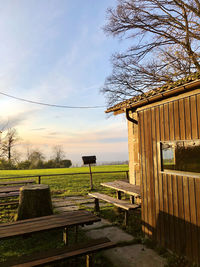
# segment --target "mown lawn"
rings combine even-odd
[[[23,176],[28,175],[26,176],[35,175],[42,175],[51,174],[70,173],[80,173],[85,172],[85,173],[89,172],[89,168],[86,166],[82,167],[67,168],[47,169],[42,169],[22,170],[0,170],[0,179],[1,177],[18,176]],[[103,171],[107,172],[112,171],[128,171],[128,165],[107,165],[105,166],[93,166],[91,167],[93,172]]]
[[[79,195],[87,195],[90,188],[90,175],[86,173],[89,172],[89,167],[80,167],[78,168],[57,169],[23,170],[6,170],[0,171],[0,178],[13,177],[31,176],[48,175],[58,174],[55,176],[45,176],[41,177],[41,183],[49,185],[52,193],[54,196]],[[102,190],[105,192],[109,192],[110,190],[106,188],[102,188],[99,184],[106,181],[110,181],[118,179],[126,179],[126,171],[128,171],[128,165],[110,165],[108,166],[96,166],[92,167],[92,172],[98,172],[121,171],[125,171],[121,173],[93,173],[93,182],[94,190]],[[38,176],[34,179],[38,182]],[[65,175],[59,176],[60,174],[67,174]],[[76,174],[78,173],[84,173],[86,174]],[[5,179],[1,179],[2,182]]]

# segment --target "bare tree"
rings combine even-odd
[[[133,40],[133,44],[128,50],[123,53],[117,53],[112,56],[113,71],[111,75],[107,77],[102,91],[107,97],[109,106],[143,92],[162,85],[168,82],[172,82],[196,71],[200,71],[199,53],[200,29],[200,0],[170,0],[118,0],[117,7],[107,9],[108,22],[104,28],[106,33],[115,37],[124,38],[129,38]]]
[[[10,162],[12,158],[12,156],[13,148],[19,140],[19,137],[16,129],[14,128],[9,128],[5,136],[2,140],[1,145],[1,149],[2,155],[8,159]]]
[[[62,161],[65,157],[65,153],[62,147],[63,146],[56,145],[58,146],[54,146],[53,149],[53,158],[57,164],[58,163],[61,162],[61,159]]]

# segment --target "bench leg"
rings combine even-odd
[[[128,211],[125,211],[125,221],[124,222],[126,227],[128,224]]]
[[[78,238],[78,225],[76,225],[75,228],[75,241],[77,244]]]
[[[99,203],[99,199],[95,198],[94,203],[95,201],[95,205],[94,210],[95,212],[99,212],[100,210]]]
[[[92,254],[88,254],[87,256],[86,254],[86,267],[93,267],[94,266],[93,263],[93,255]]]
[[[68,245],[68,228],[64,228],[63,233],[63,241],[65,245]]]

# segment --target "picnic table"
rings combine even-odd
[[[127,182],[118,180],[110,182],[102,183],[100,184],[103,186],[108,187],[116,190],[117,194],[117,198],[120,199],[121,199],[121,192],[123,192],[131,196],[131,203],[133,204],[135,201],[135,197],[141,197],[140,190],[140,186],[131,184]]]
[[[100,218],[93,214],[89,212],[84,210],[79,210],[81,211],[64,212],[60,214],[46,216],[29,219],[17,221],[16,222],[6,223],[0,224],[0,240],[13,237],[45,231],[55,229],[64,229],[64,241],[67,245],[67,240],[68,228],[72,226],[76,226],[88,224],[92,224],[92,223],[100,221]]]
[[[19,236],[23,236],[29,234],[57,229],[63,229],[63,240],[66,246],[68,243],[68,228],[74,226],[76,227],[76,236],[77,234],[77,228],[80,224],[81,226],[94,223],[100,221],[100,218],[93,214],[87,211],[83,210],[78,210],[80,211],[65,212],[55,215],[46,216],[9,223],[0,224],[0,241],[5,239]],[[55,263],[62,261],[69,258],[74,257],[81,255],[86,255],[87,263],[87,267],[90,267],[91,257],[93,253],[104,249],[113,247],[115,244],[106,238],[102,239],[95,240],[82,244],[75,245],[61,248],[52,249],[48,251],[42,251],[38,253],[32,255],[22,256],[16,259],[6,262],[0,263],[1,266],[11,267],[12,266],[24,267],[35,266],[42,266],[46,264]]]
[[[125,210],[125,225],[129,224],[128,223],[128,215],[129,211],[134,210],[140,207],[140,203],[135,203],[135,197],[140,199],[140,186],[130,184],[130,183],[124,181],[120,181],[116,180],[116,181],[104,183],[101,183],[102,186],[108,187],[116,190],[117,194],[117,199],[105,194],[94,192],[89,193],[88,195],[94,198],[94,208],[96,212],[100,212],[99,200],[102,200],[112,204],[120,208]],[[125,200],[121,200],[121,192],[123,192],[130,195],[130,197],[131,203]]]

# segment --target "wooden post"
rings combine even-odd
[[[91,165],[89,163],[90,176],[90,187],[91,191],[93,188],[93,183],[92,176]]]
[[[41,176],[38,176],[38,184],[41,184]]]
[[[128,211],[126,209],[125,214],[125,226],[129,225],[128,224]]]
[[[68,228],[64,228],[63,233],[63,241],[65,245],[68,245]]]
[[[95,212],[99,212],[100,210],[99,203],[99,199],[95,198],[94,203],[95,201],[95,207],[94,208]]]
[[[93,267],[93,259],[92,254],[88,255],[90,254],[86,255],[86,267]]]

